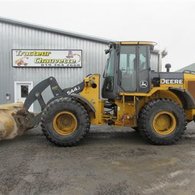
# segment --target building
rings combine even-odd
[[[102,74],[103,72],[107,57],[104,52],[110,40],[106,40],[99,38],[67,32],[50,28],[40,26],[21,22],[3,18],[0,18],[0,103],[4,103],[18,101],[24,101],[30,90],[38,83],[42,80],[50,76],[54,76],[57,80],[62,88],[73,86],[82,81],[85,76],[91,73],[98,73]],[[36,104],[30,109],[36,112],[38,110],[38,106]],[[50,92],[46,91],[45,97],[49,98]]]
[[[178,72],[188,71],[192,71],[195,72],[195,63],[192,64],[187,66],[186,66],[181,69],[178,70]]]

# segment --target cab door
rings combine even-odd
[[[149,46],[138,46],[138,50],[137,67],[137,92],[147,92],[149,91],[151,86],[150,75],[149,54],[150,50]]]
[[[148,46],[128,45],[123,45],[120,47],[119,66],[119,73],[118,75],[119,85],[122,91],[127,92],[145,92],[149,91],[150,87],[149,76],[150,69],[149,68],[149,63],[148,59],[149,53],[149,48]]]
[[[123,45],[120,47],[119,66],[119,73],[118,75],[119,85],[124,92],[133,92],[137,91],[137,52],[137,48],[136,46],[128,45]]]

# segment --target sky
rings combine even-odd
[[[11,0],[0,0],[0,17],[8,18],[26,22],[73,32],[119,41],[126,40],[133,40],[154,41],[158,43],[158,49],[165,49],[168,51],[168,55],[163,60],[163,65],[169,62],[172,66],[172,72],[195,62],[195,0],[32,0]]]

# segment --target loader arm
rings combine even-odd
[[[0,140],[5,139],[12,139],[17,136],[22,134],[27,130],[37,126],[40,122],[42,114],[43,109],[44,110],[48,103],[52,101],[57,98],[62,97],[69,96],[73,93],[75,94],[79,93],[83,90],[85,85],[84,81],[74,86],[69,88],[61,89],[58,83],[54,77],[50,77],[46,79],[37,84],[31,91],[23,104],[16,103],[12,104],[8,104],[1,106],[0,107],[1,116],[0,125]],[[49,86],[51,90],[53,95],[53,98],[47,102],[45,102],[43,97],[42,94]],[[32,113],[28,111],[30,107],[37,100],[41,108],[41,112],[39,113]]]
[[[26,99],[24,103],[24,107],[28,112],[28,110],[33,103],[37,100],[39,103],[42,111],[43,111],[47,104],[44,100],[42,94],[45,89],[49,87],[50,87],[54,97],[51,99],[62,96],[68,96],[72,94],[73,93],[78,93],[82,91],[84,87],[84,82],[82,82],[72,87],[68,88],[66,88],[62,90],[58,84],[58,83],[54,77],[50,77],[46,79],[37,84],[31,91]]]
[[[61,89],[58,83],[54,77],[50,77],[46,79],[37,84],[31,91],[26,99],[24,103],[23,109],[20,110],[13,116],[17,124],[18,128],[27,129],[25,130],[30,129],[37,126],[39,123],[41,119],[42,112],[47,105],[50,102],[55,99],[61,97],[69,96],[73,93],[76,94],[82,91],[84,87],[84,81],[74,86],[69,88]],[[49,102],[44,101],[42,94],[49,86],[53,94],[53,98],[49,100]],[[37,100],[41,108],[41,112],[39,113],[31,113],[28,111],[30,107]]]

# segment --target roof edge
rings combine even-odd
[[[14,19],[0,17],[0,22],[16,25],[20,26],[34,29],[43,31],[50,32],[63,35],[66,35],[70,37],[79,38],[96,42],[108,44],[109,43],[114,41],[102,38],[86,35],[73,32],[70,32],[59,29],[57,29],[50,27],[43,26],[35,24],[23,22],[24,21],[12,20]]]
[[[192,64],[188,65],[181,68],[180,69],[176,70],[176,72],[183,72],[183,71],[187,70],[187,71],[195,71],[195,68],[194,67],[195,67],[195,63],[192,63]],[[194,70],[193,69],[194,69]]]
[[[157,45],[157,43],[153,41],[117,41],[116,44],[127,45],[153,45],[153,46]]]

